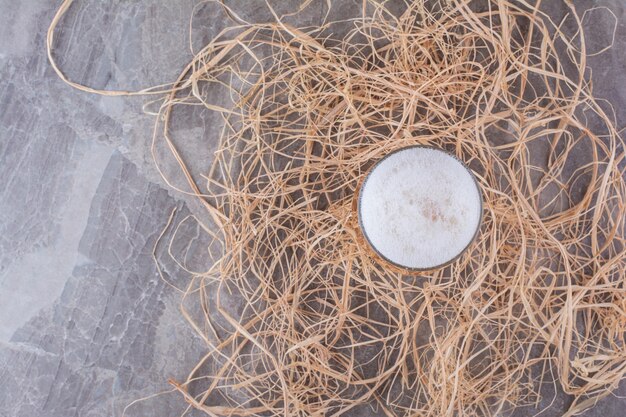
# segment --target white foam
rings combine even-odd
[[[409,268],[427,269],[446,263],[461,253],[473,239],[481,218],[481,199],[480,192],[471,174],[458,160],[445,152],[429,148],[411,147],[392,154],[375,166],[368,176],[361,190],[359,205],[360,220],[364,233],[374,248],[384,257],[396,264]]]

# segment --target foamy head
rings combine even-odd
[[[372,247],[381,257],[398,266],[409,269],[431,269],[443,265],[457,257],[472,241],[480,224],[482,212],[481,194],[477,184],[469,170],[455,158],[447,153],[436,149],[420,147],[409,147],[392,153],[375,165],[366,178],[360,192],[358,207],[359,221],[364,235]]]

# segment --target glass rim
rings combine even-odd
[[[481,228],[483,221],[483,211],[484,207],[482,190],[474,173],[468,166],[455,155],[445,150],[433,146],[419,145],[411,145],[399,148],[390,152],[370,167],[358,189],[357,206],[357,217],[360,230],[371,250],[384,261],[395,267],[408,272],[424,272],[436,270],[448,266],[460,258],[475,241]],[[437,265],[426,267],[412,267],[400,264],[390,259],[384,255],[374,246],[363,225],[361,213],[362,199],[363,191],[372,173],[380,164],[393,155],[406,150],[416,148],[429,149],[443,153],[455,159],[469,174],[472,179],[478,193],[480,207],[479,208],[480,216],[472,237],[459,253],[449,260]]]

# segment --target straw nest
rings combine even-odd
[[[189,404],[208,415],[331,416],[367,402],[387,416],[468,416],[501,415],[517,406],[538,404],[543,386],[554,384],[575,397],[567,416],[584,410],[615,388],[626,372],[625,212],[624,147],[612,120],[594,97],[586,68],[587,53],[581,13],[568,0],[567,24],[552,21],[535,2],[496,0],[477,2],[456,0],[410,3],[399,18],[385,8],[384,2],[365,1],[361,17],[345,23],[353,29],[339,39],[332,35],[335,22],[300,30],[277,18],[274,24],[249,24],[224,6],[236,23],[219,34],[196,55],[174,84],[136,92],[101,91],[70,82],[52,62],[60,76],[77,88],[100,94],[164,94],[158,137],[176,157],[193,193],[201,200],[219,228],[213,237],[221,244],[220,259],[207,271],[194,274],[184,293],[183,312],[206,343],[206,354],[185,381],[171,382]],[[355,190],[367,169],[390,151],[418,143],[451,151],[474,171],[484,194],[484,221],[477,240],[466,254],[445,269],[412,277],[386,270],[373,260],[360,242],[352,204]],[[198,106],[223,115],[223,134],[210,171],[201,177],[189,171],[168,134],[173,107]],[[227,90],[234,104],[227,108],[214,104],[211,92],[217,87]],[[53,45],[54,29],[72,1],[65,0],[47,36],[49,52]],[[242,301],[236,312],[226,297]]]

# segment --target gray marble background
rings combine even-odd
[[[45,47],[46,30],[60,0],[0,0],[0,249],[0,417],[120,416],[124,407],[134,399],[168,389],[166,378],[182,379],[199,358],[202,345],[179,314],[180,295],[159,278],[152,255],[155,242],[175,207],[175,223],[191,213],[202,214],[196,202],[166,186],[156,170],[149,150],[153,118],[141,112],[145,99],[100,97],[73,90],[58,79],[47,62]],[[194,0],[77,0],[59,28],[55,51],[62,69],[74,80],[99,88],[135,89],[173,80],[192,55],[189,46],[189,19],[196,4],[191,41],[197,48],[229,23],[217,6]],[[618,19],[615,48],[590,60],[596,94],[614,105],[618,127],[626,123],[626,6],[623,0],[573,1],[580,9],[606,5]],[[219,120],[205,116],[186,118],[187,123],[177,131],[183,155],[197,167],[208,167],[219,131]],[[165,394],[128,410],[131,416],[178,416],[185,408],[175,394]],[[614,21],[607,11],[595,11],[587,20],[590,48],[600,48],[611,40]],[[263,0],[226,2],[243,17],[256,21],[271,20]],[[584,416],[626,416],[626,400],[611,396]],[[332,15],[339,19],[359,9],[360,1],[336,0]],[[325,1],[316,0],[299,23],[315,23],[325,12]],[[156,254],[168,276],[177,277],[177,268],[165,254],[165,249],[159,247]],[[553,411],[542,415],[558,415],[571,399],[557,395]],[[548,5],[557,17],[564,9],[561,0],[550,0]],[[297,0],[275,2],[279,11],[301,3]],[[199,236],[192,224],[184,232],[187,239]],[[376,415],[366,406],[352,415]],[[519,415],[534,415],[536,410],[519,410]],[[161,161],[166,168],[173,161]]]

